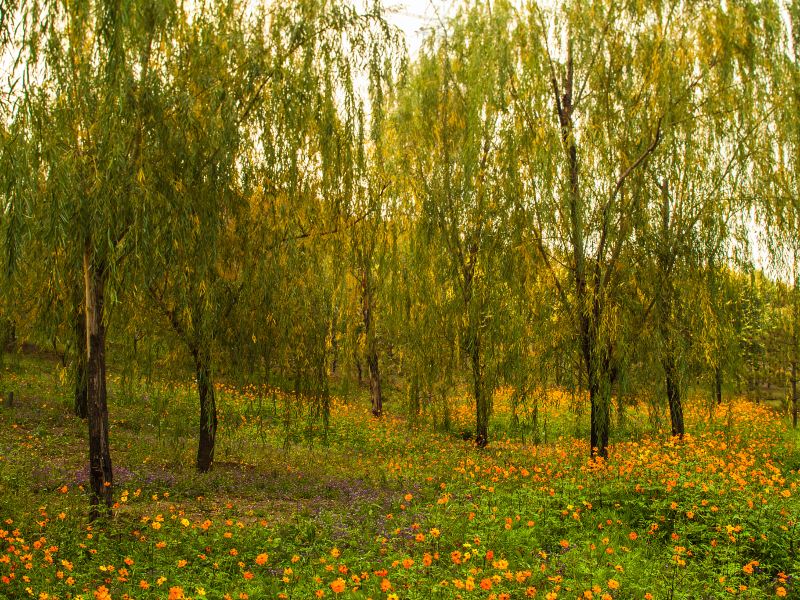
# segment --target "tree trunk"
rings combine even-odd
[[[113,479],[108,430],[109,430],[106,388],[105,339],[106,332],[103,321],[104,313],[104,290],[106,279],[105,265],[93,258],[88,243],[83,256],[83,263],[85,291],[87,400],[87,408],[89,439],[89,470],[91,491],[90,502],[90,521],[100,516],[102,506],[106,508],[104,512],[110,513],[113,497]]]
[[[73,367],[74,387],[74,414],[81,419],[87,418],[88,414],[87,398],[88,394],[87,365],[87,338],[86,313],[82,301],[77,303],[74,318],[75,352],[75,358]]]
[[[476,411],[476,445],[481,448],[487,447],[488,441],[489,403],[483,379],[483,371],[481,363],[480,337],[475,333],[471,340],[470,356],[471,358],[473,379]]]
[[[214,460],[215,441],[218,421],[215,398],[215,392],[212,378],[210,354],[207,350],[202,350],[195,348],[192,352],[195,364],[200,406],[200,417],[199,440],[196,465],[198,471],[202,473],[208,472],[211,468]]]
[[[793,360],[791,363],[791,377],[792,399],[792,418],[793,428],[797,429],[798,421],[798,405],[797,382],[797,361]]]
[[[589,383],[590,407],[591,411],[590,420],[590,431],[591,457],[597,457],[608,458],[608,450],[610,415],[610,397],[611,383],[604,374],[598,373],[596,368],[590,368],[588,373]]]
[[[365,267],[362,271],[362,288],[361,292],[362,308],[362,315],[366,344],[366,357],[368,369],[372,415],[378,418],[382,416],[383,406],[383,401],[379,367],[377,344],[372,318],[373,302],[373,293],[371,285],[369,269]]]
[[[373,417],[382,417],[383,405],[383,401],[380,377],[377,351],[374,347],[368,355],[367,360],[369,371],[369,379],[372,410]]]
[[[662,362],[665,373],[665,377],[666,389],[670,413],[671,425],[671,434],[682,438],[685,432],[679,377],[674,358],[671,352],[668,352]]]
[[[723,379],[722,370],[720,366],[715,366],[714,378],[715,394],[717,405],[720,405],[722,402],[722,387]]]

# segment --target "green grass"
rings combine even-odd
[[[70,389],[56,363],[25,356],[6,370],[0,387],[15,390],[16,406],[0,410],[0,598],[73,598],[224,598],[485,598],[647,598],[799,597],[800,439],[779,412],[738,400],[713,411],[700,401],[686,406],[689,435],[682,443],[671,440],[657,428],[664,418],[645,407],[629,407],[606,464],[588,462],[586,407],[576,416],[581,400],[554,390],[540,396],[536,432],[528,419],[512,420],[506,392],[497,393],[489,448],[480,452],[457,434],[472,427],[468,397],[452,398],[453,432],[433,431],[427,416],[409,422],[392,402],[381,422],[370,418],[366,398],[334,403],[328,432],[311,416],[314,405],[273,390],[219,388],[221,424],[214,470],[203,476],[193,470],[198,413],[192,381],[135,385],[110,377],[111,436],[118,506],[111,521],[87,523],[85,423],[69,415]]]

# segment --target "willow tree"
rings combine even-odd
[[[655,347],[663,372],[664,390],[669,408],[672,436],[684,436],[683,398],[688,378],[687,368],[694,354],[699,363],[718,364],[720,356],[719,341],[722,335],[715,295],[719,293],[709,267],[718,261],[736,218],[747,205],[740,191],[746,181],[749,160],[748,143],[759,127],[758,112],[754,118],[746,107],[753,106],[749,86],[725,77],[722,81],[704,81],[693,89],[691,104],[680,107],[688,111],[682,116],[673,110],[670,129],[665,132],[660,151],[646,166],[641,194],[649,197],[644,210],[645,220],[637,225],[636,237],[640,244],[639,276],[641,295],[646,299],[642,317],[655,320]],[[672,76],[689,89],[696,72],[683,69]],[[715,383],[720,372],[715,369]]]
[[[163,207],[167,217],[154,227],[152,243],[154,260],[147,262],[145,289],[190,352],[197,376],[200,405],[200,428],[197,467],[203,473],[213,464],[217,419],[214,378],[219,339],[227,328],[239,328],[228,319],[243,296],[252,301],[268,282],[260,278],[289,244],[331,234],[341,228],[342,205],[353,190],[352,169],[357,112],[353,79],[359,67],[356,57],[367,47],[380,53],[380,6],[362,14],[345,3],[312,2],[251,6],[246,10],[231,0],[199,4],[191,13],[182,11],[161,70],[163,92],[154,112],[153,141],[147,168],[141,172],[142,184]],[[253,339],[264,338],[262,331],[252,331]],[[293,320],[296,315],[279,315],[280,320]]]
[[[499,3],[491,8],[480,5],[466,7],[439,31],[430,36],[409,76],[397,116],[405,129],[402,152],[407,156],[408,184],[419,209],[420,232],[437,251],[432,266],[447,294],[449,317],[455,320],[459,337],[459,353],[469,364],[476,417],[476,444],[484,447],[488,442],[488,428],[499,348],[496,341],[494,322],[500,294],[498,262],[506,248],[504,229],[508,216],[509,197],[503,184],[506,174],[505,154],[501,151],[502,133],[509,115],[504,86],[508,62],[507,43],[511,6]]]
[[[772,117],[762,130],[764,145],[756,163],[759,181],[766,193],[760,195],[762,213],[769,217],[767,222],[772,244],[770,244],[783,280],[789,283],[791,308],[788,313],[790,337],[789,354],[792,420],[796,428],[798,420],[798,372],[800,361],[800,286],[798,282],[798,254],[800,250],[800,177],[797,172],[800,165],[800,35],[800,1],[790,0],[784,3],[785,17],[781,22],[783,26],[782,36],[774,46],[775,52],[769,64],[769,77],[762,83],[766,105],[772,109]]]
[[[350,277],[355,284],[358,316],[355,331],[359,333],[356,352],[362,351],[366,363],[373,417],[381,417],[383,413],[383,387],[381,375],[381,332],[387,329],[382,323],[391,313],[382,305],[387,303],[388,284],[396,259],[399,220],[398,186],[391,173],[393,152],[391,146],[393,140],[391,126],[384,116],[393,97],[392,83],[394,50],[398,45],[391,37],[386,45],[386,55],[382,56],[377,46],[373,45],[369,68],[369,124],[363,111],[359,111],[356,124],[352,165],[353,173],[353,191],[345,201],[345,214],[350,223],[344,230],[349,258]]]
[[[148,195],[162,207],[149,237],[152,259],[143,263],[144,289],[189,352],[196,377],[200,409],[197,469],[202,472],[209,470],[213,461],[217,426],[216,400],[213,377],[215,341],[236,301],[244,279],[248,249],[247,188],[243,185],[238,164],[246,151],[244,122],[255,99],[253,69],[245,69],[250,58],[240,23],[241,17],[230,2],[209,2],[191,13],[181,9],[172,30],[172,42],[166,49],[156,75],[163,83],[151,106],[152,129],[145,167],[138,176]]]
[[[516,34],[519,69],[511,84],[515,111],[520,117],[520,151],[527,207],[534,239],[567,313],[571,314],[586,373],[591,406],[591,455],[607,456],[611,388],[617,376],[622,339],[618,330],[621,302],[637,251],[636,229],[645,217],[648,195],[644,194],[645,170],[663,141],[680,119],[694,119],[693,103],[714,98],[719,86],[730,80],[733,44],[723,43],[727,37],[751,41],[761,23],[758,10],[743,10],[751,3],[729,2],[726,9],[715,2],[669,2],[625,3],[597,0],[588,3],[566,0],[546,9],[534,4],[525,12]]]
[[[133,254],[149,209],[138,192],[137,173],[141,167],[145,127],[143,107],[151,91],[150,69],[152,48],[168,41],[164,35],[171,11],[171,2],[154,0],[133,6],[120,2],[62,2],[58,0],[28,1],[21,6],[18,25],[25,72],[16,119],[33,152],[14,174],[18,182],[4,217],[16,225],[7,228],[9,244],[16,244],[24,235],[40,239],[54,251],[66,255],[68,264],[78,266],[75,280],[82,280],[82,301],[86,318],[87,402],[92,517],[97,517],[101,503],[110,509],[114,490],[108,434],[108,413],[106,395],[106,302],[113,301],[124,280],[123,259]]]

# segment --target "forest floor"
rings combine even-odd
[[[349,402],[333,399],[327,432],[318,416],[320,404],[271,390],[218,386],[220,428],[213,472],[199,476],[193,469],[198,413],[192,382],[132,383],[113,375],[110,379],[111,442],[117,504],[111,521],[87,523],[86,423],[70,415],[70,386],[57,362],[29,356],[4,369],[0,389],[15,389],[14,406],[0,406],[0,598],[196,598],[370,598],[374,599],[647,598],[800,597],[800,438],[781,411],[735,398],[716,408],[700,398],[686,403],[687,436],[682,442],[668,438],[664,411],[644,404],[628,406],[615,428],[608,462],[588,461],[586,401],[557,390],[543,392],[513,412],[507,390],[496,395],[489,448],[479,450],[460,433],[473,429],[469,397],[451,399],[450,432],[432,428],[430,410],[415,420],[405,418],[398,400],[389,402],[383,420],[370,417],[366,398]]]

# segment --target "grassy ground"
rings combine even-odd
[[[0,407],[0,598],[411,598],[648,598],[799,597],[800,439],[785,417],[771,408],[735,400],[712,410],[700,400],[687,406],[688,437],[682,442],[670,440],[659,428],[665,415],[642,406],[629,408],[614,438],[608,463],[589,463],[581,399],[553,390],[538,399],[536,429],[530,428],[533,404],[522,408],[522,426],[513,418],[507,393],[497,395],[490,448],[480,452],[457,434],[472,427],[468,398],[453,398],[452,433],[432,430],[428,417],[409,422],[393,402],[381,422],[369,417],[367,402],[334,402],[328,434],[314,415],[317,406],[273,391],[219,387],[221,423],[215,469],[202,477],[192,470],[198,409],[191,381],[133,385],[111,377],[111,436],[118,504],[111,522],[87,524],[85,424],[69,415],[69,387],[56,363],[28,357],[4,373],[0,388],[16,390],[14,407]]]

